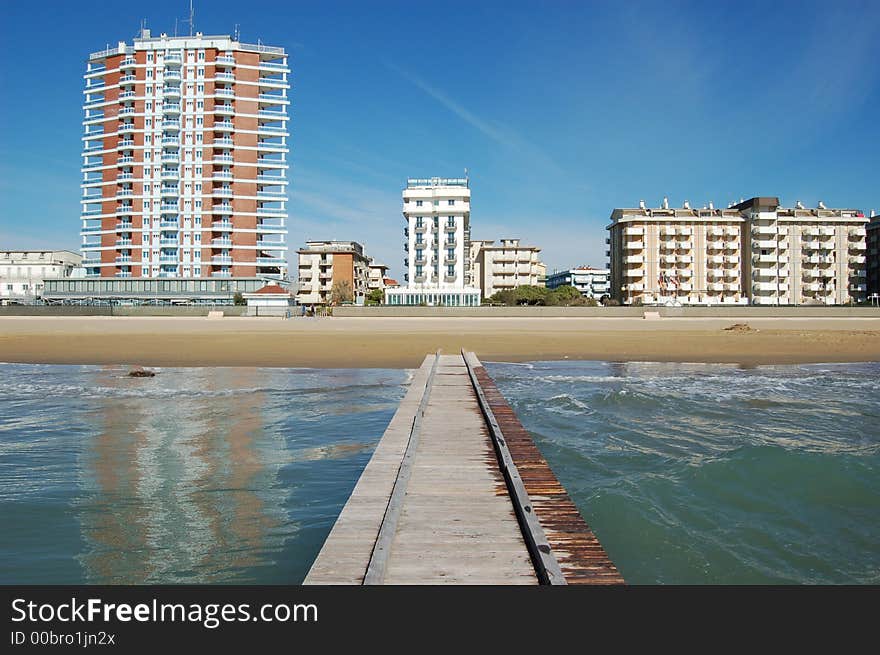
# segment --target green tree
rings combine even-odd
[[[366,297],[365,304],[370,305],[380,305],[384,300],[384,291],[380,289],[372,289]]]
[[[351,281],[347,280],[338,280],[333,283],[331,290],[331,304],[338,305],[344,302],[352,302],[354,297],[353,287]]]
[[[573,304],[581,298],[581,294],[575,287],[568,285],[558,287],[548,293],[547,305],[567,306]]]
[[[233,301],[234,305],[239,306],[246,305],[246,302],[241,291],[236,291],[233,296]]]

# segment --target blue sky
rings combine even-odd
[[[230,33],[238,23],[244,41],[286,46],[292,66],[290,244],[293,249],[309,238],[357,239],[400,278],[403,258],[400,192],[407,176],[455,176],[471,170],[473,238],[517,237],[541,247],[549,269],[605,262],[604,229],[614,206],[635,206],[641,198],[656,206],[666,194],[674,204],[726,203],[755,195],[781,195],[783,202],[880,209],[880,55],[880,2],[442,2],[361,2],[277,3],[196,1],[196,28],[205,33]],[[0,248],[56,247],[78,250],[82,75],[88,53],[134,35],[143,17],[154,32],[169,31],[188,13],[188,2],[154,0],[146,16],[136,2],[90,13],[88,3],[43,1],[39,3],[5,2],[0,10],[0,120],[0,194]]]

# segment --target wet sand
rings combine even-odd
[[[439,348],[450,354],[466,347],[486,361],[513,361],[579,359],[619,361],[673,361],[753,364],[864,361],[880,361],[880,318],[748,319],[751,331],[727,331],[723,329],[744,319],[692,318],[666,318],[658,320],[635,318],[301,318],[289,319],[251,318],[1,317],[0,322],[0,362],[71,364],[125,364],[149,366],[233,366],[413,368],[420,364],[425,354]]]

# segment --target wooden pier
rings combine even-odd
[[[465,352],[458,355],[429,355],[415,373],[408,390],[306,578],[305,584],[619,584],[623,579],[476,356]]]

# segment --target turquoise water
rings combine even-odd
[[[880,364],[735,367],[731,365],[655,363],[550,362],[519,365],[494,364],[487,367],[629,583],[880,583]]]
[[[335,370],[224,368],[163,369],[155,378],[129,379],[125,367],[0,365],[0,566],[0,583],[242,583],[297,583],[301,582],[403,395],[409,374],[398,370]]]
[[[0,583],[300,583],[406,389],[407,371],[226,368],[163,368],[155,378],[130,379],[122,367],[0,365]],[[665,363],[542,362],[486,365],[629,583],[880,583],[880,364],[740,367]]]

